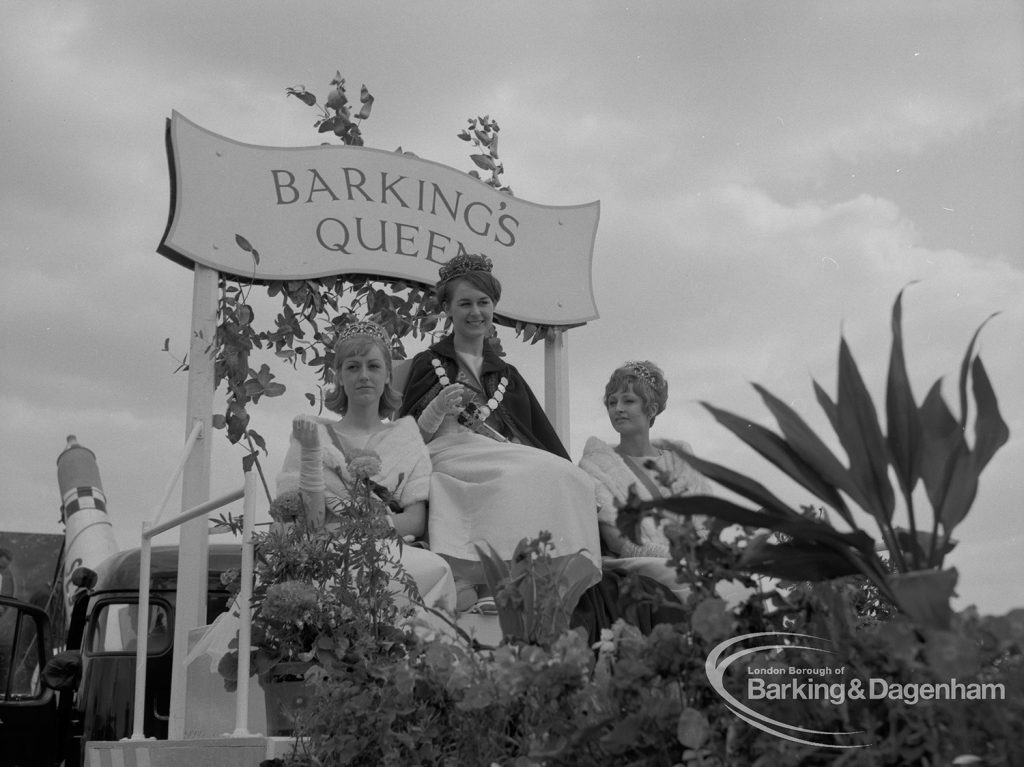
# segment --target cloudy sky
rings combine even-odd
[[[522,198],[548,205],[602,204],[592,272],[600,319],[570,332],[571,452],[577,458],[588,434],[613,437],[599,400],[610,370],[626,359],[649,358],[664,366],[671,384],[669,409],[656,423],[655,434],[688,440],[701,455],[753,474],[794,504],[810,502],[713,421],[698,403],[706,401],[771,425],[750,383],[760,382],[824,429],[811,380],[834,392],[837,342],[844,333],[873,392],[881,394],[888,354],[890,306],[901,287],[916,279],[904,303],[908,362],[918,398],[942,375],[952,404],[958,365],[974,329],[993,311],[1002,311],[983,331],[980,346],[1012,438],[987,469],[973,511],[957,531],[960,605],[974,603],[989,613],[1024,605],[1024,516],[1021,512],[1024,417],[1024,9],[1018,2],[758,2],[276,3],[2,1],[0,39],[0,244],[0,348],[0,476],[5,484],[0,530],[60,532],[55,460],[70,432],[96,453],[121,546],[136,545],[141,522],[151,516],[184,440],[186,376],[172,372],[188,342],[192,273],[155,253],[167,220],[169,189],[163,124],[173,109],[212,132],[246,143],[291,147],[317,144],[312,111],[284,92],[298,83],[321,95],[338,69],[353,89],[365,82],[377,99],[364,131],[369,147],[398,148],[462,170],[473,167],[457,134],[469,116],[489,114],[501,122],[505,179]],[[272,472],[282,459],[290,416],[305,409],[306,376],[287,378],[288,394],[257,406],[252,424],[270,441]],[[215,433],[213,493],[238,486],[240,452]],[[543,391],[541,348],[517,344],[506,330],[509,357]]]

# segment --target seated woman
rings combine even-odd
[[[662,529],[662,520],[646,517],[641,521],[638,532],[639,544],[634,543],[620,533],[616,526],[617,504],[625,501],[632,486],[643,500],[683,495],[711,495],[711,484],[675,452],[669,449],[670,445],[690,451],[688,443],[659,439],[651,440],[651,428],[657,416],[665,410],[668,387],[663,372],[651,362],[627,362],[614,371],[605,388],[604,403],[613,428],[619,435],[618,445],[611,446],[596,437],[588,438],[579,465],[598,481],[598,514],[601,535],[605,550],[613,556],[606,560],[606,565],[625,570],[635,570],[659,581],[681,597],[687,594],[687,586],[676,583],[675,570],[666,564],[670,556],[669,542]],[[704,529],[704,520],[693,518],[699,530]],[[668,486],[662,484],[668,478]]]
[[[452,333],[413,358],[401,412],[415,416],[424,440],[428,445],[434,471],[430,483],[428,533],[429,548],[447,558],[460,585],[460,605],[464,607],[482,591],[486,580],[474,544],[490,544],[504,559],[510,559],[519,540],[537,537],[542,530],[550,532],[556,559],[584,549],[589,563],[584,574],[590,586],[600,579],[599,539],[592,480],[569,460],[566,451],[531,390],[516,368],[503,360],[488,343],[495,309],[501,295],[501,283],[492,275],[492,263],[485,256],[460,255],[439,269],[436,300],[452,320]]]
[[[430,484],[431,466],[429,455],[413,418],[400,418],[393,422],[382,421],[393,413],[401,397],[391,389],[392,361],[389,339],[383,328],[373,322],[352,322],[342,329],[334,351],[333,370],[335,387],[325,400],[325,406],[343,416],[338,420],[302,414],[294,418],[290,444],[277,484],[278,494],[299,489],[315,524],[329,524],[330,509],[346,499],[355,479],[350,466],[353,458],[372,462],[370,480],[388,490],[401,508],[401,513],[388,513],[397,534],[408,540],[422,536],[426,528],[426,501]],[[415,546],[402,546],[401,565],[414,580],[425,605],[455,610],[455,588],[450,569],[441,557]]]

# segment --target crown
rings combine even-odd
[[[338,336],[339,341],[358,335],[367,336],[378,339],[383,345],[385,349],[389,349],[391,342],[387,332],[383,327],[376,323],[368,320],[358,320],[349,323],[343,327]]]
[[[467,254],[459,254],[439,268],[439,276],[441,281],[445,281],[459,275],[474,271],[492,272],[493,264],[489,257],[483,255]]]
[[[654,372],[645,363],[638,361],[628,361],[621,367],[630,371],[639,379],[643,381],[656,390],[658,387],[657,378]]]

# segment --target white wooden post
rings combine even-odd
[[[569,437],[569,410],[568,359],[567,338],[564,330],[557,330],[553,338],[545,338],[545,393],[544,406],[548,417],[562,441],[567,451],[570,450]]]
[[[214,391],[214,364],[209,350],[216,333],[216,316],[218,297],[218,272],[197,263],[194,267],[194,278],[186,421],[186,436],[190,433],[196,420],[202,424],[201,434],[186,462],[182,480],[181,509],[185,511],[210,499],[211,434]],[[171,741],[184,739],[187,674],[184,661],[188,652],[189,631],[206,624],[208,565],[208,522],[203,516],[182,525],[179,540],[179,551],[168,737]]]

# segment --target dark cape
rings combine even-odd
[[[493,396],[502,377],[508,380],[504,396],[496,411],[500,421],[494,425],[508,438],[517,437],[525,444],[548,451],[568,460],[568,453],[526,381],[514,366],[504,361],[486,342],[483,349],[482,382],[488,399]],[[399,416],[411,415],[417,417],[442,388],[431,359],[440,358],[450,382],[455,382],[458,368],[453,338],[450,334],[413,358]]]

